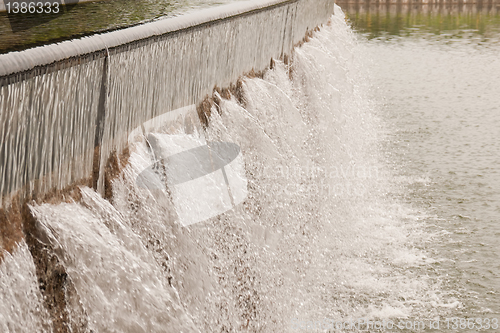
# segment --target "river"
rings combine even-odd
[[[500,234],[500,139],[500,13],[498,7],[469,5],[430,6],[343,4],[352,25],[359,35],[372,62],[371,70],[383,119],[391,129],[386,142],[387,162],[393,164],[398,173],[398,178],[404,188],[401,195],[407,203],[419,211],[426,229],[432,237],[418,246],[425,248],[436,261],[429,265],[433,275],[439,276],[443,283],[442,291],[460,302],[448,315],[464,318],[500,318],[500,247],[498,242]]]

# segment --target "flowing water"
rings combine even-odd
[[[500,63],[498,56],[500,49],[500,10],[492,6],[422,6],[413,8],[406,6],[345,6],[356,30],[366,38],[365,44],[372,61],[373,82],[377,85],[384,119],[392,127],[388,142],[388,153],[405,188],[405,200],[423,214],[422,218],[428,231],[439,236],[426,246],[437,262],[430,266],[442,279],[446,289],[460,301],[460,306],[452,313],[459,318],[500,318],[500,249],[498,245],[500,213],[500,177],[498,166],[500,151],[498,136],[500,131]]]
[[[13,255],[5,253],[0,268],[0,296],[2,301],[0,304],[0,327],[3,332],[35,332],[41,330],[46,330],[50,328],[50,320],[47,312],[42,305],[42,296],[38,286],[33,259],[26,244],[20,244]]]
[[[498,318],[498,250],[494,242],[498,235],[498,175],[494,167],[499,146],[495,138],[499,124],[495,90],[499,83],[486,74],[498,70],[498,45],[473,40],[440,42],[440,38],[383,38],[370,40],[353,32],[337,6],[333,19],[295,52],[291,67],[277,60],[262,78],[246,78],[241,86],[242,96],[222,100],[212,108],[210,126],[160,130],[130,140],[128,164],[114,183],[111,203],[84,186],[74,203],[30,205],[45,243],[57,256],[75,293],[67,304],[70,319],[84,317],[79,330],[90,332],[239,332],[444,331],[444,319],[452,316]],[[144,186],[143,174],[158,162],[158,152],[179,153],[185,146],[191,149],[215,142],[227,142],[238,146],[238,161],[224,183],[208,182],[223,195],[232,194],[231,177],[238,177],[247,199],[219,215],[184,227],[180,217],[190,213],[182,201],[218,209],[220,200],[205,202],[202,194],[179,196],[178,189],[164,185],[161,175],[151,180],[163,185],[154,189]],[[27,247],[21,245],[13,256],[6,255],[1,265],[0,294],[3,299],[0,326],[7,332],[52,331],[50,320],[43,309]],[[427,328],[430,322],[440,320],[441,330]],[[399,326],[381,327],[383,321]],[[12,288],[23,289],[22,295],[14,292]]]

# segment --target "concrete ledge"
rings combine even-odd
[[[150,23],[102,34],[98,34],[83,38],[34,48],[18,52],[12,52],[0,55],[0,78],[15,73],[27,71],[34,68],[56,63],[61,61],[94,53],[102,53],[107,50],[113,50],[121,46],[163,35],[202,26],[207,24],[264,9],[269,9],[275,6],[280,6],[300,0],[254,0],[229,4],[211,8],[177,17],[160,20]]]

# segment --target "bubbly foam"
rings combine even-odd
[[[168,186],[149,190],[137,185],[137,176],[155,161],[155,155],[145,138],[130,143],[131,154],[128,165],[113,185],[113,205],[84,187],[81,201],[69,204],[32,206],[33,210],[51,244],[61,255],[61,259],[96,330],[145,331],[164,331],[165,326],[174,331],[253,331],[273,332],[294,331],[293,320],[311,321],[329,318],[337,320],[435,317],[444,308],[460,306],[458,302],[439,293],[440,280],[428,274],[428,265],[435,260],[418,245],[430,237],[422,227],[420,215],[397,199],[401,187],[383,156],[380,146],[385,131],[377,115],[376,103],[372,101],[363,49],[336,6],[336,16],[307,43],[296,49],[291,67],[279,61],[261,78],[246,78],[243,83],[243,106],[233,97],[212,108],[209,128],[203,133],[176,132],[187,140],[233,142],[241,148],[248,189],[247,198],[231,210],[203,222],[186,227],[181,224]]]

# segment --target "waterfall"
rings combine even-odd
[[[0,207],[7,207],[13,195],[18,192],[22,197],[33,198],[52,191],[59,191],[77,183],[93,184],[100,192],[104,192],[104,169],[113,152],[124,150],[129,132],[144,122],[170,111],[201,101],[216,86],[225,87],[236,81],[244,72],[263,70],[272,59],[286,56],[308,31],[325,22],[333,12],[333,2],[329,0],[260,0],[238,2],[111,32],[26,50],[0,55],[0,122],[3,126],[0,132]]]
[[[38,286],[33,259],[28,249],[27,245],[24,243],[19,245],[12,255],[6,252],[0,266],[0,296],[2,300],[0,304],[0,327],[3,332],[49,332],[51,322],[47,312],[42,305],[42,296]]]
[[[337,322],[364,318],[373,319],[434,317],[453,300],[439,295],[439,281],[425,274],[425,265],[433,259],[415,245],[428,236],[421,227],[419,214],[397,199],[400,189],[382,148],[386,130],[378,117],[363,47],[346,23],[340,9],[336,6],[336,15],[300,47],[296,47],[291,62],[274,61],[261,77],[244,77],[238,89],[238,95],[214,93],[208,128],[184,120],[175,126],[158,126],[149,130],[144,126],[129,137],[127,163],[113,181],[111,202],[84,185],[68,202],[29,205],[43,244],[56,257],[66,276],[63,299],[68,323],[77,332],[264,332],[325,331]],[[56,326],[45,313],[27,246],[23,244],[0,264],[0,294],[3,298],[0,325],[5,332],[52,331]],[[221,168],[216,168],[198,192],[176,188],[170,173],[161,171],[168,166],[169,156],[207,146],[215,152],[216,143],[227,143],[237,147],[223,178]],[[218,213],[184,222],[181,218],[197,213],[187,208],[198,204]],[[218,210],[226,195],[234,195],[239,189],[243,199]],[[114,104],[124,100],[124,91],[112,98]],[[183,181],[201,183],[202,174]],[[151,101],[161,103],[162,96],[152,96]],[[18,295],[11,289],[30,290]]]

